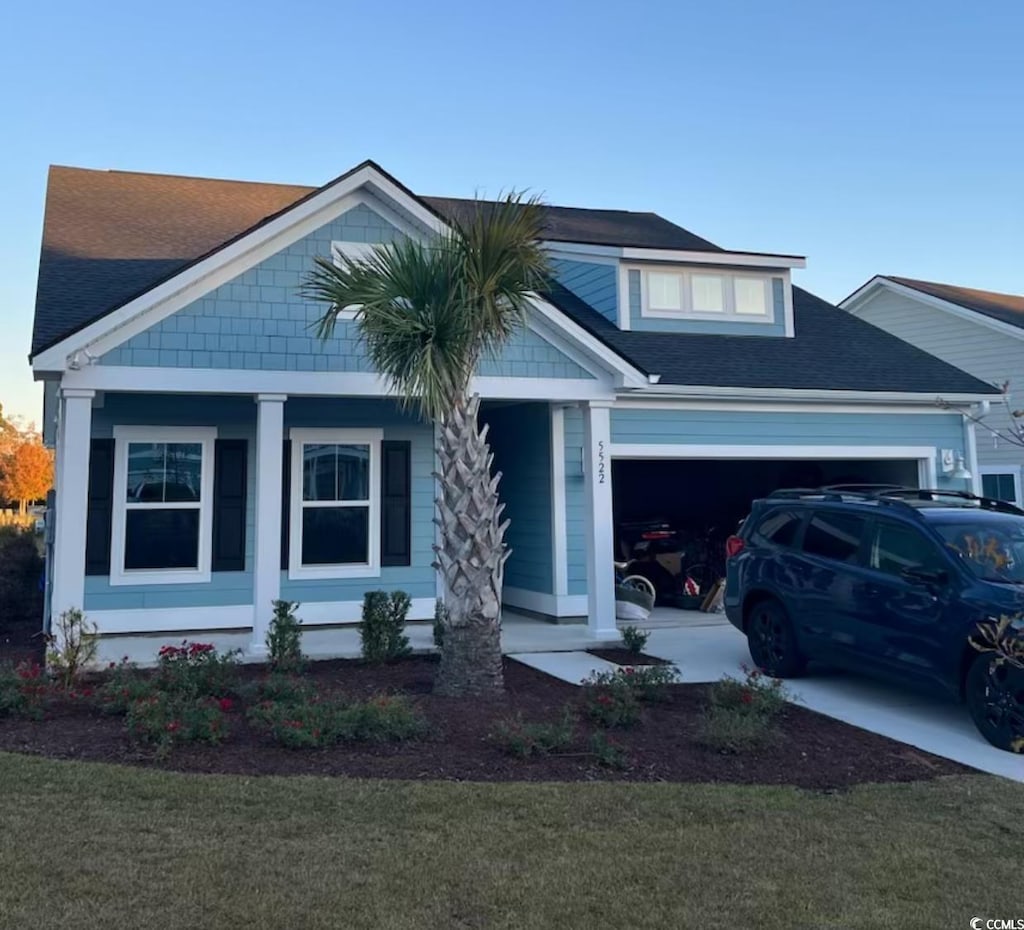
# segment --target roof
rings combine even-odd
[[[948,394],[996,394],[999,390],[796,286],[793,288],[795,336],[789,338],[653,332],[622,331],[563,286],[555,284],[546,295],[547,299],[645,373],[660,375],[661,385]]]
[[[49,173],[32,345],[33,355],[109,312],[322,188],[229,180],[52,166]],[[652,213],[548,206],[546,236],[555,241],[701,251],[722,251],[719,247]],[[476,201],[421,196],[420,201],[444,218],[464,218]]]
[[[882,278],[940,299],[999,321],[1017,327],[1024,328],[1024,296],[1007,294],[889,275],[881,276]]]

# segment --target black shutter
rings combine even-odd
[[[283,443],[282,464],[282,485],[281,550],[281,570],[287,570],[289,566],[290,518],[291,449],[291,441],[286,439]]]
[[[407,441],[382,441],[381,548],[381,562],[383,566],[406,566],[411,564],[411,443]]]
[[[243,439],[218,439],[215,443],[214,467],[213,534],[212,567],[213,572],[245,571],[246,506],[247,486],[247,442]]]
[[[91,439],[89,466],[86,553],[86,575],[109,575],[113,501],[114,439]]]

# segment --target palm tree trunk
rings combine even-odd
[[[492,456],[486,441],[486,431],[478,427],[479,396],[458,402],[446,421],[439,425],[437,452],[440,469],[440,494],[436,502],[440,541],[435,547],[436,565],[444,577],[446,613],[440,665],[434,691],[448,695],[487,694],[504,690],[500,641],[502,580],[505,563],[510,553],[502,540],[509,521],[500,521],[504,505],[499,502],[497,489],[501,473],[491,477]]]

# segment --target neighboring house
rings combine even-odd
[[[873,278],[839,304],[862,320],[881,328],[996,387],[1009,383],[1011,407],[1024,407],[1024,297],[900,277],[879,275]],[[986,426],[976,426],[978,466],[974,484],[978,493],[1024,505],[1021,468],[1024,463],[1024,448],[993,434],[993,430],[1007,435],[1014,423],[1002,397],[993,400],[982,420]]]
[[[353,321],[340,321],[333,339],[320,344],[308,328],[325,309],[300,297],[299,285],[315,256],[364,254],[370,245],[408,236],[427,241],[474,202],[416,195],[370,161],[317,188],[54,167],[49,176],[31,363],[45,387],[47,435],[57,448],[56,527],[52,535],[51,611],[82,607],[104,634],[252,630],[252,651],[261,649],[274,598],[300,601],[307,626],[356,622],[366,590],[401,588],[412,596],[412,618],[430,618],[440,586],[432,564],[434,479],[432,429],[401,409],[367,361]],[[651,213],[549,207],[547,236],[557,280],[535,300],[526,326],[497,358],[484,360],[476,377],[510,522],[505,603],[551,617],[587,617],[594,637],[615,635],[613,493],[643,484],[646,465],[706,465],[707,479],[658,485],[661,498],[750,497],[790,468],[812,465],[818,475],[964,486],[940,468],[941,450],[968,450],[971,431],[960,413],[936,409],[937,393],[966,408],[994,393],[987,385],[790,284],[801,257],[725,250]]]

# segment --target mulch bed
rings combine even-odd
[[[526,721],[558,721],[567,702],[579,702],[579,689],[515,662],[506,660],[506,694],[495,699],[448,699],[431,693],[437,659],[419,656],[385,667],[370,667],[354,661],[317,662],[309,673],[321,690],[363,697],[383,690],[408,694],[430,723],[429,736],[399,744],[341,746],[325,750],[290,750],[278,747],[248,726],[241,708],[228,714],[230,736],[220,745],[187,744],[175,747],[168,758],[159,761],[152,750],[132,744],[124,732],[122,718],[106,716],[88,705],[70,703],[53,708],[42,722],[16,718],[0,719],[0,749],[51,757],[147,766],[190,772],[254,775],[317,775],[407,779],[441,779],[483,781],[569,781],[616,780],[793,785],[811,789],[838,789],[866,782],[914,781],[970,771],[964,767],[797,706],[790,707],[781,722],[781,738],[774,747],[740,755],[726,755],[701,747],[694,738],[708,687],[699,685],[672,685],[670,702],[646,707],[641,723],[633,729],[604,731],[627,751],[630,765],[624,772],[601,768],[585,749],[594,727],[580,720],[577,752],[521,760],[506,755],[486,740],[496,721],[520,713]],[[261,668],[248,666],[240,674],[249,679],[265,674]]]
[[[637,654],[620,647],[611,647],[607,648],[594,648],[586,650],[589,654],[606,660],[621,666],[650,666],[671,664],[665,660],[642,653]]]

